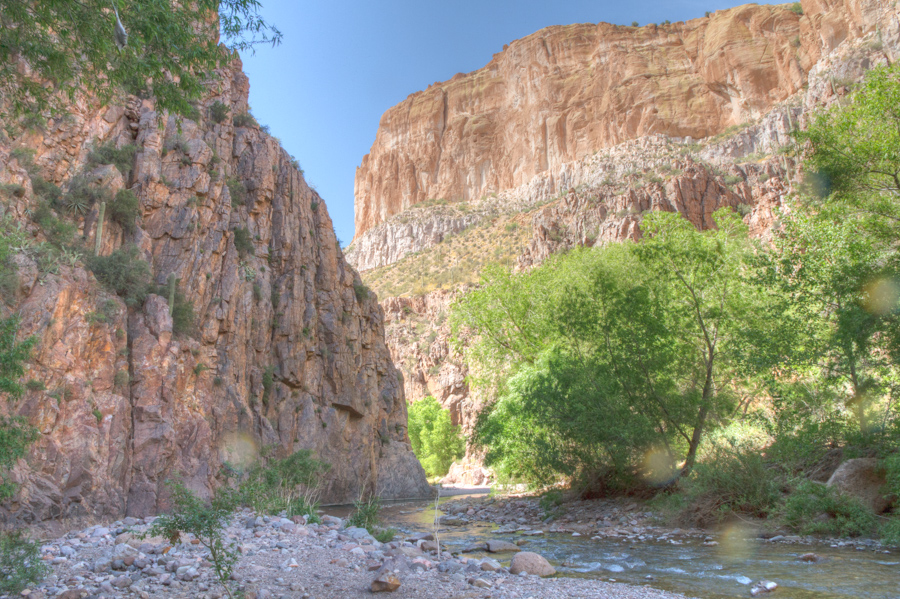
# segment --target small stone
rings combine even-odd
[[[401,584],[399,579],[395,576],[391,574],[385,574],[377,578],[371,583],[371,592],[394,592],[399,588]]]
[[[123,575],[118,577],[113,581],[112,585],[117,588],[123,589],[132,586],[133,582],[131,578]]]
[[[797,558],[801,561],[809,563],[816,563],[821,561],[821,557],[814,553],[807,553],[802,555]]]
[[[481,578],[477,578],[472,582],[473,586],[475,586],[481,588],[489,588],[492,586],[491,583]]]
[[[492,553],[511,552],[517,552],[521,551],[520,547],[508,541],[496,540],[488,540],[486,544],[487,551]]]

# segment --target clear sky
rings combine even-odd
[[[748,3],[734,0],[458,0],[439,2],[432,0],[331,0],[304,2],[293,0],[262,0],[264,17],[284,33],[284,43],[276,48],[266,47],[242,58],[251,83],[250,104],[258,121],[271,127],[272,134],[280,138],[285,148],[300,161],[307,180],[315,186],[328,206],[339,239],[347,246],[354,234],[353,189],[355,170],[374,141],[379,119],[387,109],[430,84],[483,67],[505,44],[551,25],[605,22],[621,24],[679,21],[703,16],[705,12]]]

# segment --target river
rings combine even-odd
[[[769,596],[775,599],[900,599],[900,553],[836,547],[820,544],[814,546],[763,542],[737,529],[721,537],[717,546],[704,546],[701,539],[658,541],[630,541],[548,533],[537,536],[521,537],[517,534],[496,533],[497,527],[486,523],[473,523],[460,526],[438,528],[439,538],[445,549],[455,552],[489,539],[517,540],[527,538],[524,549],[541,554],[557,568],[559,576],[584,577],[637,585],[645,585],[703,599],[749,598],[752,584],[763,579],[777,582],[779,588]],[[434,502],[412,501],[387,504],[380,513],[384,524],[405,533],[433,531]],[[488,555],[507,566],[512,554],[491,554],[471,552],[472,558]],[[814,563],[802,562],[798,557],[813,551],[821,560]],[[327,508],[329,514],[346,518],[350,508]],[[441,502],[460,498],[451,496]],[[437,517],[444,515],[438,508]]]

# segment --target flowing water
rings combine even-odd
[[[516,540],[524,537],[529,541],[523,549],[541,554],[557,568],[560,576],[584,577],[653,587],[681,593],[687,596],[708,599],[749,598],[752,584],[760,580],[771,580],[779,584],[771,599],[900,599],[900,551],[892,551],[888,554],[866,550],[762,542],[737,530],[719,537],[720,544],[713,547],[703,546],[700,539],[689,539],[678,542],[630,541],[609,539],[593,540],[589,536],[573,537],[567,533],[525,537],[494,532],[497,527],[487,523],[474,523],[463,526],[438,528],[442,546],[453,552],[488,539]],[[389,504],[381,512],[384,523],[403,532],[433,532],[434,502],[415,501]],[[812,551],[823,559],[816,563],[801,562],[798,557]],[[346,518],[349,508],[331,508],[326,512]],[[509,562],[510,554],[490,554],[506,566]],[[476,552],[467,555],[479,557],[487,554]]]

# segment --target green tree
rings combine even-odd
[[[151,528],[147,531],[146,536],[163,536],[173,543],[177,542],[182,534],[193,535],[209,552],[215,573],[218,580],[230,597],[234,597],[228,581],[240,556],[238,548],[235,542],[226,543],[224,532],[238,504],[239,495],[229,488],[221,488],[208,503],[196,496],[178,480],[169,482],[172,493],[173,511],[169,514],[163,514],[156,518]]]
[[[30,338],[20,342],[17,338],[19,320],[18,316],[11,316],[0,320],[0,392],[8,393],[12,397],[18,397],[24,391],[18,381],[24,374],[22,363],[30,357],[33,347],[36,342],[36,338]]]
[[[408,431],[413,450],[428,475],[433,477],[445,475],[453,462],[465,453],[465,442],[459,431],[459,427],[452,424],[449,411],[442,408],[436,399],[430,396],[411,404],[409,408]]]
[[[487,446],[489,462],[507,473],[542,485],[560,476],[611,474],[627,477],[650,451],[668,456],[669,463],[682,462],[684,473],[692,469],[706,431],[731,415],[735,405],[731,389],[745,368],[766,297],[743,278],[751,251],[745,226],[733,212],[722,210],[715,214],[718,229],[701,233],[678,214],[652,213],[643,222],[644,241],[574,251],[530,272],[516,275],[489,269],[483,287],[462,298],[453,308],[452,320],[456,336],[475,336],[466,355],[476,373],[489,373],[480,379],[495,385],[498,399],[483,412],[476,431],[477,441]]]
[[[806,131],[799,131],[797,135],[812,196],[808,198],[818,211],[831,212],[840,218],[852,218],[881,239],[893,241],[900,230],[900,64],[871,69],[860,87],[851,94],[848,103],[837,103],[817,114]]]
[[[123,0],[111,3],[106,0],[26,0],[4,3],[0,18],[0,96],[16,115],[58,107],[56,92],[61,92],[69,103],[79,91],[86,91],[106,102],[121,92],[155,98],[158,108],[190,116],[195,112],[191,103],[200,98],[214,70],[230,57],[219,45],[220,38],[233,49],[243,51],[264,43],[280,44],[281,33],[259,15],[259,0],[196,0],[192,2],[174,3],[168,0]],[[127,46],[118,49],[114,33],[116,20],[115,7],[128,34]],[[24,59],[30,69],[22,69],[19,59]]]

